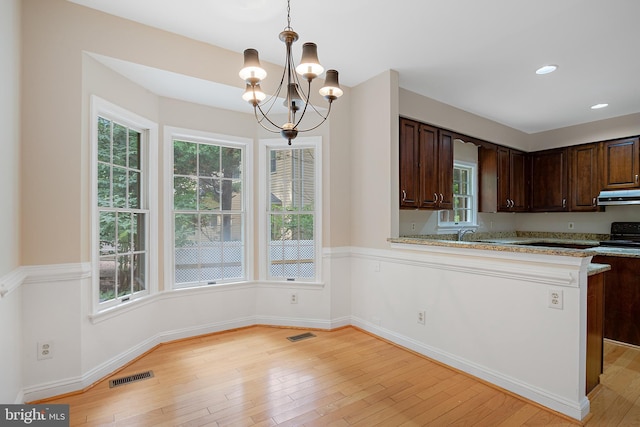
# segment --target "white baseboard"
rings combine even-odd
[[[351,324],[368,332],[442,363],[481,379],[558,412],[578,420],[584,419],[590,411],[590,401],[585,397],[579,402],[573,402],[523,382],[469,361],[426,345],[406,336],[399,334],[357,317],[352,317]]]
[[[16,403],[21,403],[35,401],[82,390],[101,380],[160,344],[177,340],[256,325],[268,325],[288,327],[323,329],[331,329],[350,325],[350,317],[345,317],[328,321],[313,319],[274,317],[262,316],[264,317],[249,317],[180,329],[162,332],[146,340],[90,370],[81,377],[67,379],[35,385],[24,389],[17,398]]]

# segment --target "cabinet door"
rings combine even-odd
[[[439,196],[438,209],[453,209],[453,166],[454,134],[441,130],[439,132],[438,157],[438,192]]]
[[[419,207],[423,208],[432,209],[436,208],[439,200],[438,173],[438,129],[427,125],[421,124],[419,133],[420,137],[419,152],[420,150],[419,163],[419,177],[420,185],[419,202]]]
[[[509,150],[510,167],[509,188],[509,197],[511,200],[511,211],[528,211],[527,188],[528,180],[527,180],[526,153],[514,150]]]
[[[487,145],[478,147],[479,184],[478,188],[479,194],[479,212],[497,212],[499,196],[498,195],[498,170],[497,147],[494,145]]]
[[[531,210],[539,212],[568,211],[567,199],[568,187],[568,172],[567,149],[556,149],[536,152],[531,155]]]
[[[400,119],[399,163],[400,208],[419,208],[419,182],[418,178],[419,172],[419,123],[406,119]]]
[[[502,147],[498,147],[497,152],[497,166],[498,194],[497,205],[498,211],[509,211],[511,208],[510,189],[511,185],[511,167],[510,150]]]
[[[603,142],[604,170],[604,188],[613,190],[618,189],[635,188],[640,187],[639,177],[640,171],[640,147],[639,140],[637,137],[618,140]]]
[[[586,144],[569,148],[570,174],[569,182],[570,188],[570,205],[569,207],[571,211],[597,211],[598,207],[596,201],[601,188],[599,169],[598,165],[599,161],[599,144]]]

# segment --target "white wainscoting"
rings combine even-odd
[[[582,419],[589,413],[589,402],[585,395],[586,291],[587,269],[590,258],[539,255],[442,247],[419,247],[415,245],[395,245],[391,250],[352,249],[352,324],[381,337],[506,389],[576,419]],[[550,289],[563,291],[564,307],[560,310],[548,307],[548,293]],[[418,311],[425,311],[425,324],[418,323]]]

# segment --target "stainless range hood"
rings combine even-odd
[[[632,205],[636,204],[640,205],[640,189],[634,189],[632,190],[623,190],[601,191],[598,197],[598,205],[602,206],[615,205]]]

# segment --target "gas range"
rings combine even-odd
[[[600,246],[628,248],[636,248],[640,249],[640,222],[613,222],[611,225],[610,238],[609,240],[601,241]]]

